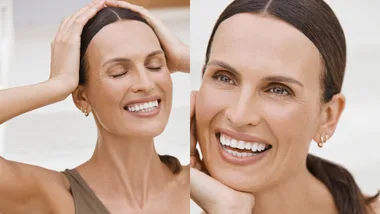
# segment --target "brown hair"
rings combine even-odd
[[[339,21],[330,7],[322,0],[235,0],[224,10],[216,22],[214,27],[207,47],[205,65],[208,63],[212,46],[213,39],[218,28],[221,23],[234,15],[241,13],[251,13],[266,16],[271,16],[284,21],[296,28],[309,38],[319,50],[324,67],[324,69],[321,73],[321,86],[323,93],[320,99],[324,102],[329,102],[335,94],[340,93],[342,86],[346,64],[346,43],[344,33]],[[307,159],[307,168],[312,174],[325,184],[331,193],[340,214],[365,214],[370,209],[369,204],[375,201],[379,193],[372,197],[366,198],[362,193],[351,174],[344,168],[321,158],[308,154]],[[204,66],[203,73],[206,70]]]
[[[81,36],[80,59],[79,82],[80,85],[86,84],[88,68],[88,63],[86,55],[86,51],[91,41],[96,34],[104,27],[115,22],[123,20],[133,20],[143,22],[149,26],[146,20],[137,13],[128,9],[123,8],[111,7],[106,7],[101,10],[91,19],[87,23],[84,27]],[[182,167],[178,159],[172,156],[168,155],[159,155],[160,161],[167,165],[170,170],[175,174],[179,173],[181,171]]]

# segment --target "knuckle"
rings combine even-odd
[[[61,44],[62,43],[62,39],[61,38],[57,38],[51,43],[54,45]]]
[[[74,22],[75,24],[79,25],[83,25],[84,23],[84,19],[81,15],[80,17],[77,17]]]

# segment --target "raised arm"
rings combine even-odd
[[[91,3],[63,21],[59,29],[51,48],[51,72],[48,80],[38,84],[27,86],[3,90],[0,91],[0,123],[3,123],[12,118],[34,109],[54,103],[64,99],[77,88],[79,77],[80,45],[80,37],[84,26],[98,11],[104,7],[105,0],[99,0]],[[68,185],[62,174],[57,172],[34,166],[19,163],[6,160],[0,157],[0,213],[74,213],[73,201],[68,191]]]

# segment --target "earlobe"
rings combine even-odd
[[[91,107],[88,101],[86,92],[85,91],[83,87],[84,86],[78,86],[77,88],[72,94],[73,101],[77,107],[79,109],[86,114],[90,112],[91,111]]]
[[[319,144],[317,145],[321,147],[329,138],[331,138],[334,133],[338,123],[341,115],[345,107],[345,103],[346,103],[344,95],[339,93],[339,94],[334,95],[332,99],[329,102],[324,105],[326,105],[322,111],[321,120],[319,127],[314,137],[314,140]]]

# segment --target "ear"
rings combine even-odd
[[[330,138],[334,133],[337,126],[337,124],[343,111],[344,110],[346,101],[344,95],[339,93],[339,94],[334,95],[332,99],[322,107],[322,110],[320,114],[320,123],[316,133],[315,134],[314,138],[313,138],[315,142],[321,143],[321,136],[325,137],[326,135],[327,139],[326,140]]]
[[[72,93],[72,97],[74,102],[78,109],[80,109],[83,113],[86,109],[86,112],[91,112],[91,106],[88,100],[88,98],[84,87],[80,85],[81,86],[78,86],[76,90]]]

